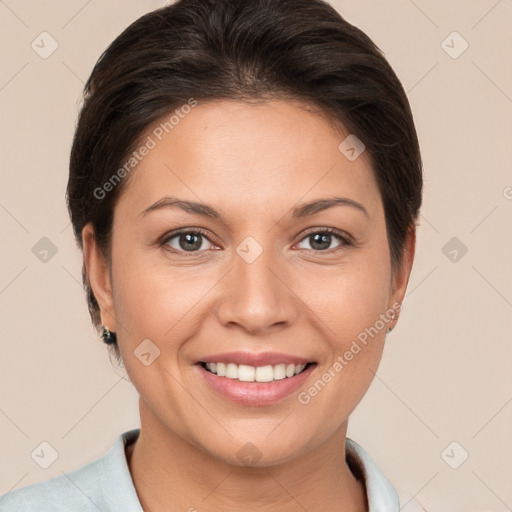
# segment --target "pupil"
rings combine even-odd
[[[319,250],[320,249],[324,249],[329,247],[331,239],[331,235],[327,233],[318,233],[313,235],[312,235],[314,242],[310,245],[312,245],[313,249]],[[320,247],[315,247],[315,245],[320,245]],[[327,244],[323,247],[322,244]]]
[[[194,250],[195,249],[199,249],[201,246],[200,235],[191,233],[185,233],[187,234],[182,234],[180,237],[180,246],[186,250],[190,249]],[[196,241],[194,242],[193,240],[195,237]]]

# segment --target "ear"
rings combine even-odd
[[[404,299],[413,263],[415,251],[416,239],[416,230],[415,225],[412,225],[408,231],[406,238],[402,255],[402,259],[399,265],[393,270],[388,307],[389,308],[394,310],[393,305],[398,304],[402,304]],[[397,311],[397,315],[393,321],[388,327],[392,329],[396,324],[398,320],[399,311]]]
[[[100,250],[97,244],[94,230],[92,223],[88,223],[82,230],[82,237],[84,260],[92,290],[100,308],[101,320],[102,324],[108,327],[110,331],[116,332],[116,320],[112,289],[111,277],[108,264]]]

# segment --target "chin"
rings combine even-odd
[[[255,431],[254,425],[245,429],[238,426],[238,436],[234,433],[232,437],[226,434],[216,439],[208,438],[198,446],[210,456],[227,464],[242,467],[258,467],[262,468],[276,466],[286,463],[303,455],[316,446],[312,435],[308,434],[303,428],[301,432],[276,428],[282,418],[273,424],[274,433],[271,428],[263,431]]]

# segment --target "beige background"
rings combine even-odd
[[[512,5],[511,0],[387,0],[340,0],[331,2],[350,21],[366,31],[383,50],[408,91],[417,124],[425,165],[425,191],[416,261],[400,324],[390,336],[376,380],[351,419],[349,435],[365,448],[397,487],[415,497],[427,511],[512,511],[512,314],[512,191],[511,154],[512,74],[510,69]],[[121,432],[139,426],[136,391],[112,363],[90,323],[80,282],[81,256],[74,243],[64,200],[70,146],[82,88],[100,53],[133,19],[164,4],[155,0],[122,1],[74,0],[20,2],[0,0],[0,103],[1,177],[0,200],[1,252],[0,281],[1,344],[0,377],[0,494],[70,471],[104,454]],[[59,458],[45,471],[32,460],[31,453],[45,440],[59,452]],[[60,46],[48,59],[42,59],[30,46],[43,30],[49,32]],[[441,43],[456,30],[470,46],[456,60],[446,53]],[[31,249],[45,236],[56,246],[56,254],[41,262]],[[445,244],[455,236],[469,251],[454,262]],[[461,50],[463,41],[452,36],[447,40],[451,53]],[[470,456],[458,469],[452,469],[444,459],[456,464],[465,450]],[[453,440],[461,445],[444,452]]]

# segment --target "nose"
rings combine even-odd
[[[270,250],[264,250],[255,261],[247,262],[235,252],[233,267],[224,280],[223,292],[219,300],[217,311],[218,321],[227,327],[238,326],[253,335],[271,332],[290,325],[295,322],[299,314],[300,301],[291,287],[290,276],[283,263],[279,263]]]

